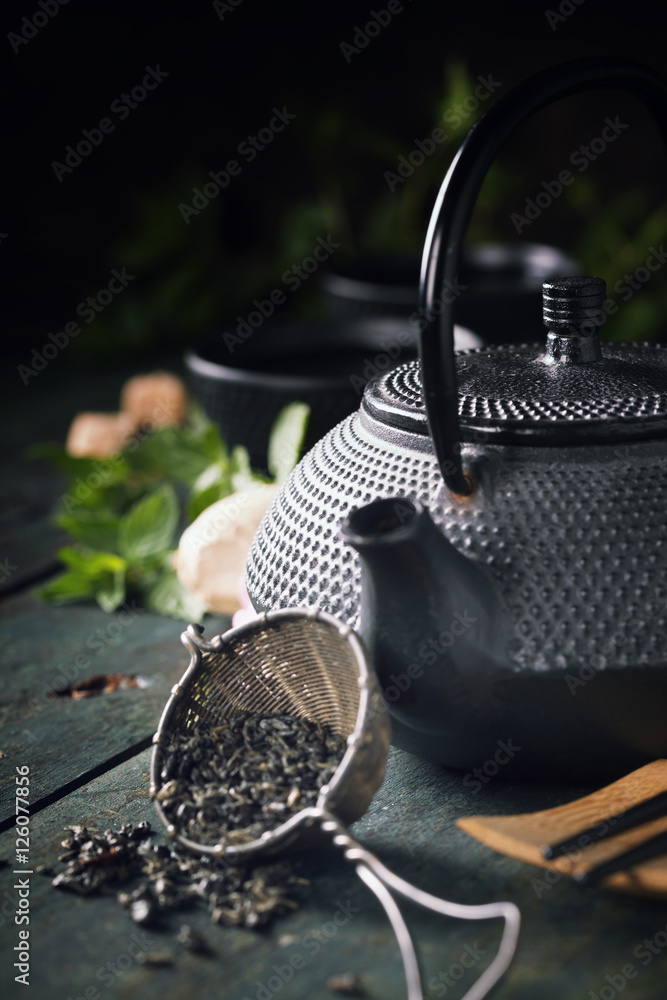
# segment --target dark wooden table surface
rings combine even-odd
[[[71,415],[79,409],[115,409],[122,375],[116,372],[85,374],[58,358],[25,387],[12,366],[2,377],[3,435],[0,538],[0,611],[2,675],[0,702],[0,856],[11,863],[0,871],[0,997],[172,1000],[189,997],[264,1000],[275,997],[331,998],[327,978],[352,971],[361,975],[366,997],[394,1000],[405,996],[402,968],[386,918],[349,867],[328,851],[303,859],[311,885],[301,891],[301,908],[261,932],[212,926],[204,909],[187,914],[187,922],[207,935],[216,955],[202,958],[180,947],[175,936],[185,916],[176,913],[159,928],[139,929],[119,906],[112,891],[84,898],[54,890],[45,875],[30,875],[30,986],[15,982],[17,879],[15,875],[14,780],[16,766],[30,768],[30,868],[56,862],[65,825],[78,822],[103,829],[154,817],[148,794],[149,742],[170,689],[188,662],[178,638],[184,625],[137,608],[110,616],[93,606],[46,607],[32,594],[33,586],[55,570],[53,552],[60,538],[47,519],[63,483],[48,468],[21,460],[23,448],[34,440],[63,440]],[[517,958],[493,996],[507,1000],[609,1000],[621,993],[629,1000],[650,1000],[667,996],[667,901],[636,899],[600,889],[583,892],[563,877],[549,886],[541,871],[492,852],[457,829],[455,819],[473,813],[530,811],[563,803],[589,789],[507,783],[500,775],[477,789],[464,776],[431,766],[392,748],[384,782],[365,817],[354,826],[354,834],[402,877],[451,900],[472,903],[511,899],[520,906],[523,922]],[[499,940],[499,922],[463,923],[405,908],[423,962],[425,997],[460,998],[492,958]],[[135,673],[146,679],[146,686],[83,700],[49,697],[50,689],[67,670],[79,680],[100,673]],[[172,968],[147,968],[130,957],[142,949],[173,952]],[[204,621],[208,636],[225,629],[228,621],[210,616]],[[298,968],[288,983],[278,977],[296,955]],[[475,964],[459,979],[462,957],[473,955]]]

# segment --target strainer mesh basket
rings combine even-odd
[[[156,733],[151,775],[153,796],[159,787],[164,745],[172,734],[189,732],[204,723],[216,726],[238,714],[291,715],[324,724],[347,740],[348,748],[330,782],[321,789],[319,804],[335,812],[346,824],[362,816],[383,779],[389,744],[389,721],[374,674],[370,676],[361,643],[352,630],[324,612],[283,610],[264,615],[247,624],[205,643],[196,626],[190,626],[182,638],[191,653],[191,662],[182,680],[174,687]],[[228,853],[250,854],[252,845],[226,849]],[[154,804],[162,820],[169,825],[157,800]],[[182,843],[193,846],[175,830],[170,830]],[[276,846],[285,847],[284,838],[277,838]]]
[[[340,633],[322,621],[294,619],[275,622],[267,620],[251,632],[203,651],[196,681],[187,685],[187,693],[174,708],[172,727],[188,731],[201,722],[218,724],[225,719],[243,713],[272,715],[287,714],[325,724],[342,736],[348,737],[355,728],[360,703],[359,672],[354,647],[341,639]]]

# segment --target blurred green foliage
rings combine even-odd
[[[496,97],[484,100],[455,126],[443,125],[447,112],[475,93],[476,83],[461,60],[452,59],[447,63],[442,89],[429,112],[434,127],[444,127],[448,137],[405,181],[391,190],[384,175],[416,147],[387,131],[368,127],[354,112],[335,106],[319,110],[301,108],[290,139],[300,147],[287,153],[303,164],[310,183],[272,190],[273,215],[251,245],[235,246],[226,214],[234,189],[216,198],[187,226],[175,207],[192,199],[192,189],[207,182],[208,164],[186,166],[148,191],[137,192],[130,227],[108,252],[109,267],[120,261],[143,278],[108,311],[100,315],[86,337],[76,342],[76,349],[95,355],[135,354],[162,346],[181,346],[216,328],[247,308],[252,299],[279,285],[282,272],[311,253],[317,237],[330,233],[343,245],[339,257],[380,250],[421,248],[434,197],[466,132]],[[667,226],[667,202],[650,210],[641,188],[630,189],[604,205],[596,182],[587,174],[565,189],[556,209],[581,237],[565,247],[579,259],[583,272],[605,276],[610,296],[624,305],[617,315],[610,317],[604,336],[638,340],[661,338],[667,306],[667,279],[658,276],[626,301],[613,288],[644,263],[651,246],[659,247]],[[490,169],[479,196],[468,237],[473,242],[506,240],[507,205],[521,204],[531,186],[529,163],[524,172],[500,159]],[[315,279],[289,300],[289,312],[306,317],[323,315]],[[530,230],[519,239],[533,238]]]
[[[665,340],[665,316],[667,312],[667,283],[664,273],[646,270],[645,262],[653,248],[660,248],[667,233],[667,201],[650,211],[647,197],[639,187],[626,190],[609,203],[602,204],[598,190],[591,177],[582,176],[566,190],[563,199],[566,208],[579,215],[583,223],[583,235],[575,249],[585,273],[600,275],[606,279],[609,299],[619,306],[619,311],[609,315],[602,333],[603,338],[640,341]]]

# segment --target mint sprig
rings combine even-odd
[[[171,562],[179,530],[196,518],[209,505],[253,483],[271,481],[252,470],[247,449],[237,445],[230,454],[216,426],[207,419],[199,407],[192,406],[186,426],[160,428],[141,440],[132,440],[122,452],[107,459],[76,458],[58,444],[35,445],[29,452],[29,457],[46,459],[70,477],[69,487],[62,495],[54,520],[75,542],[56,553],[66,569],[35,591],[43,600],[56,604],[95,600],[104,611],[113,612],[129,597],[137,595],[150,610],[185,621],[199,621],[205,612],[203,604],[180,584]],[[278,416],[270,437],[268,465],[277,482],[282,482],[297,462],[303,443],[309,412],[306,404],[296,403],[285,408]]]

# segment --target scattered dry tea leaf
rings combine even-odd
[[[332,992],[347,996],[356,997],[364,997],[367,995],[360,976],[355,973],[348,972],[344,974],[330,977],[327,981],[326,985],[328,990]]]
[[[104,693],[110,693],[117,690],[122,690],[144,686],[142,680],[135,675],[109,674],[99,674],[73,683],[62,688],[54,689],[51,697],[70,697],[74,699],[78,699],[90,697]]]

